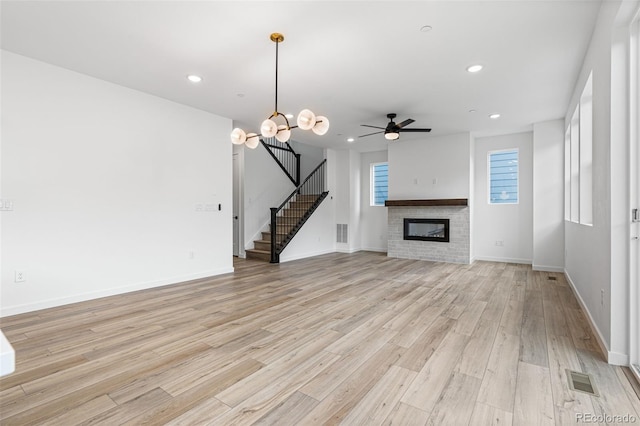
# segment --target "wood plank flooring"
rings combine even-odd
[[[385,254],[364,252],[353,254],[332,254],[276,265],[238,259],[233,274],[100,299],[1,319],[0,326],[17,351],[16,373],[0,379],[0,425],[120,425],[317,425],[559,425],[578,424],[588,416],[632,416],[640,423],[640,402],[623,371],[604,362],[584,316],[562,274],[534,272],[529,266],[486,262],[463,265],[386,258]],[[596,397],[568,389],[566,368],[591,373],[602,396]]]

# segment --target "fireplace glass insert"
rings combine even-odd
[[[404,218],[404,240],[436,241],[437,242],[449,242],[449,219],[418,219]]]

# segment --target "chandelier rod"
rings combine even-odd
[[[278,48],[279,42],[280,41],[276,40],[276,58],[275,79],[275,108],[274,113],[277,114],[278,110]]]
[[[276,45],[276,55],[275,78],[275,110],[271,117],[275,117],[280,114],[278,111],[278,76],[279,54],[278,56],[279,51],[278,46],[280,42],[284,41],[284,36],[279,33],[272,33],[270,38]]]

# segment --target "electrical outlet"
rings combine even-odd
[[[14,281],[17,283],[26,281],[26,272],[23,270],[15,270],[15,277]]]
[[[1,200],[0,201],[0,211],[12,211],[13,209],[13,201],[9,199],[3,199]]]
[[[194,259],[195,257],[195,252],[193,251],[189,251],[189,259]]]
[[[601,306],[604,307],[605,299],[605,293],[604,289],[601,289]]]
[[[504,241],[500,240],[496,240],[495,242],[495,246],[500,246],[500,247],[504,246]]]

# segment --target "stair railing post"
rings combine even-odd
[[[301,170],[300,171],[301,158],[301,154],[295,153],[296,163],[296,185],[300,185],[301,180],[300,182],[301,174],[300,176]]]
[[[276,241],[277,233],[277,214],[278,208],[270,207],[271,213],[271,228],[270,226],[271,237],[270,246],[271,244],[270,257],[270,263],[279,263],[279,255],[277,252],[277,245]]]

